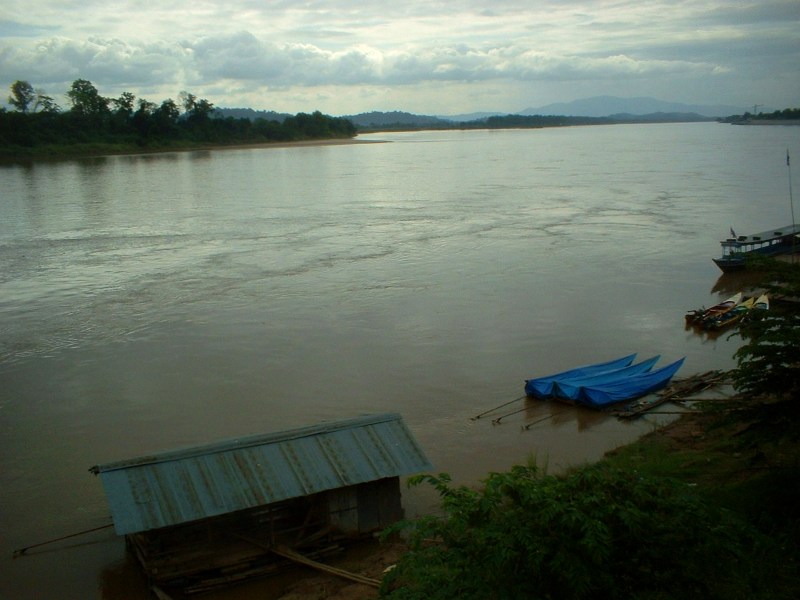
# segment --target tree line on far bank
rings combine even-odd
[[[800,108],[788,108],[781,110],[776,110],[770,113],[763,113],[753,114],[746,112],[741,115],[734,115],[721,119],[720,122],[733,123],[737,123],[757,121],[779,121],[800,120]]]
[[[48,153],[66,154],[79,149],[136,150],[154,150],[205,144],[220,145],[341,138],[353,138],[356,134],[355,126],[347,119],[330,117],[317,111],[311,114],[301,113],[283,120],[216,118],[213,104],[188,92],[181,92],[178,101],[167,99],[157,104],[126,91],[117,98],[103,97],[89,80],[77,79],[66,94],[71,106],[65,111],[49,96],[26,81],[15,81],[8,100],[13,110],[0,109],[0,155],[13,156]]]

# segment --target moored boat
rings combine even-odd
[[[753,309],[765,310],[769,310],[769,299],[767,294],[762,294],[754,301]]]
[[[765,310],[769,310],[769,299],[767,294],[762,294],[757,298],[756,298],[751,309],[746,313],[742,319],[744,321],[749,319],[755,315],[758,311]]]
[[[741,300],[743,295],[741,291],[726,300],[706,309],[706,308],[691,310],[686,313],[685,318],[688,323],[699,323],[706,319],[713,318],[730,310],[736,306]]]
[[[591,375],[622,368],[627,366],[634,362],[636,353],[606,362],[582,366],[555,374],[532,379],[525,381],[525,394],[528,396],[544,399],[552,396],[555,382],[560,379],[574,378]]]
[[[755,255],[772,256],[791,253],[800,251],[800,225],[793,224],[779,228],[750,235],[735,236],[735,232],[731,231],[732,236],[720,242],[722,253],[722,257],[711,259],[723,272],[729,272],[745,269],[746,257]]]
[[[662,368],[645,373],[621,379],[611,382],[583,387],[581,392],[580,403],[595,408],[602,408],[609,405],[638,398],[665,387],[684,362],[684,357]]]
[[[555,383],[552,396],[566,400],[578,401],[580,399],[582,388],[586,386],[603,384],[620,380],[650,371],[660,357],[659,355],[633,365],[622,368],[591,375],[573,378],[562,379],[558,379]]]
[[[755,304],[755,298],[749,298],[738,304],[732,309],[712,319],[703,322],[703,328],[710,330],[719,330],[733,325],[739,322]]]

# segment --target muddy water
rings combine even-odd
[[[0,462],[0,598],[145,598],[145,592],[119,538],[109,529],[32,550],[27,557],[11,560],[12,550],[111,522],[100,482],[86,471],[92,465],[171,448],[386,411],[400,412],[437,468],[464,484],[533,457],[553,471],[594,459],[650,430],[664,415],[627,424],[592,412],[536,403],[511,405],[526,409],[496,425],[470,417],[521,395],[524,378],[634,352],[668,361],[687,356],[681,375],[732,366],[738,339],[700,337],[683,328],[684,310],[714,303],[738,282],[720,277],[711,260],[729,229],[760,230],[790,222],[785,149],[798,153],[796,129],[695,124],[618,126],[527,131],[414,133],[370,136],[389,143],[134,156],[0,167]],[[435,506],[429,491],[405,492],[404,505],[410,516]]]

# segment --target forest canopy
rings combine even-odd
[[[181,92],[177,102],[169,98],[157,104],[126,91],[117,98],[103,97],[89,80],[77,79],[66,93],[70,106],[65,110],[43,91],[34,89],[29,82],[20,80],[11,84],[8,102],[13,110],[0,109],[0,156],[30,156],[48,154],[84,153],[93,149],[100,151],[156,150],[204,145],[224,145],[340,138],[353,138],[357,130],[349,120],[327,116],[317,111],[311,114],[301,113],[283,120],[218,118],[212,103],[187,92]]]

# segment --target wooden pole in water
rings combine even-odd
[[[509,416],[523,412],[527,410],[527,407],[523,407],[523,408],[510,412],[492,420],[493,425],[494,424],[499,424],[502,419],[508,416]]]
[[[790,210],[791,214],[793,231],[792,232],[792,263],[796,262],[795,251],[795,247],[797,234],[794,230],[795,226],[795,219],[793,203],[792,179],[791,174],[790,155],[787,147],[786,156],[786,162],[788,174],[789,190]]]
[[[526,398],[528,396],[522,395],[524,396],[519,397],[488,410],[475,416],[476,417],[471,417],[471,420],[476,420],[488,414],[513,403]]]
[[[42,546],[54,543],[75,537],[102,530],[112,527],[113,523],[102,526],[62,536],[49,540],[28,546],[20,549],[14,550],[13,557],[15,558],[26,554],[28,550]]]
[[[569,410],[576,408],[572,406],[569,406],[561,410],[550,414],[546,416],[533,421],[523,426],[523,430],[528,430],[534,425],[544,421],[548,420],[565,412]]]

